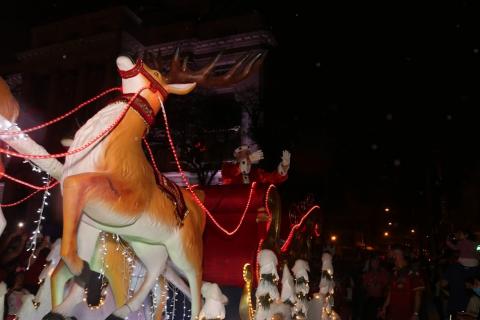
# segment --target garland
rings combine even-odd
[[[266,310],[269,310],[271,303],[272,305],[273,300],[268,293],[267,294],[258,298],[259,306]]]
[[[279,280],[276,276],[275,274],[262,274],[260,278],[261,281],[265,281],[270,283],[276,286],[277,285]]]

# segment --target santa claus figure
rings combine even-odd
[[[222,170],[222,178],[223,184],[249,184],[253,182],[268,184],[273,184],[277,185],[284,182],[288,177],[288,172],[290,165],[290,152],[286,150],[283,151],[282,160],[277,167],[277,170],[272,172],[268,172],[260,168],[254,167],[252,169],[252,164],[258,164],[258,162],[264,158],[262,150],[252,151],[250,146],[244,145],[235,149],[234,153],[235,161],[234,163],[224,163]]]

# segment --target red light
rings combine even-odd
[[[314,206],[310,208],[306,214],[301,218],[300,222],[293,226],[291,230],[287,239],[281,249],[282,252],[286,252],[293,238],[293,236],[296,230],[301,226],[304,221],[314,210],[315,209],[319,209],[321,208],[317,205],[314,205]]]

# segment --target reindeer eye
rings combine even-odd
[[[160,77],[160,73],[156,71],[154,72],[154,76],[159,77]]]

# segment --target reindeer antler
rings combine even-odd
[[[170,71],[166,77],[166,81],[169,83],[183,83],[196,82],[199,86],[208,87],[221,87],[230,85],[242,81],[259,68],[265,57],[265,52],[255,53],[257,54],[248,53],[241,58],[230,70],[223,74],[218,76],[212,76],[211,73],[222,54],[221,52],[208,64],[199,70],[195,71],[189,70],[187,66],[188,61],[188,57],[181,61],[179,48],[177,48],[171,63]]]

